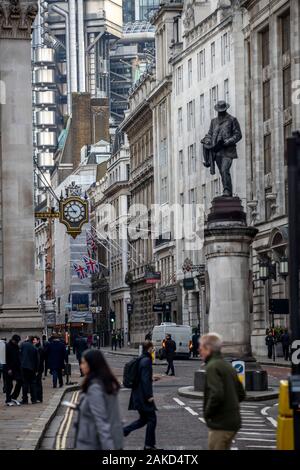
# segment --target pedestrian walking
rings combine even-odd
[[[43,348],[39,337],[38,336],[34,336],[33,343],[36,348],[38,352],[38,370],[36,376],[36,398],[38,402],[42,403],[43,401],[43,390],[42,379],[44,371],[45,363],[45,352]]]
[[[192,336],[192,349],[193,357],[198,357],[199,339],[199,334],[197,330],[196,330]]]
[[[3,393],[6,393],[5,381],[6,369],[6,340],[5,338],[1,338],[0,341],[0,379],[2,376],[3,383],[2,387],[3,391]]]
[[[44,353],[44,377],[46,377],[48,372],[49,367],[48,366],[48,357],[47,353],[49,345],[50,344],[48,340],[46,335],[42,335],[42,345]]]
[[[222,340],[218,334],[214,333],[209,333],[202,336],[200,342],[200,351],[201,358],[206,362],[206,369],[204,391],[204,401],[203,405],[204,417],[209,430],[208,437],[208,450],[229,450],[233,439],[235,435],[241,427],[241,419],[239,403],[245,398],[245,392],[235,370],[230,363],[224,360],[221,354]]]
[[[166,373],[166,375],[168,375],[171,369],[171,376],[175,376],[175,372],[174,363],[173,363],[176,350],[176,342],[172,339],[171,334],[167,334],[164,343],[165,354],[168,365]]]
[[[19,343],[21,340],[20,335],[14,334],[11,339],[6,345],[6,365],[5,369],[6,397],[6,406],[20,405],[20,401],[18,399],[22,387],[21,364],[21,359],[20,354]]]
[[[117,349],[117,333],[113,329],[111,336],[111,349],[116,351]]]
[[[80,401],[77,409],[78,413],[75,423],[75,449],[84,450],[120,450],[123,446],[123,433],[120,416],[118,398],[118,393],[120,388],[120,384],[110,369],[101,351],[94,349],[84,351],[81,361],[81,368],[84,378],[81,388],[81,392]]]
[[[288,329],[285,329],[280,338],[282,345],[283,356],[286,361],[288,361],[290,356],[290,347],[291,341]]]
[[[38,352],[33,344],[34,336],[29,336],[21,345],[21,364],[22,382],[23,380],[22,389],[22,404],[28,404],[28,394],[29,392],[32,404],[37,403],[36,392],[36,377],[38,370],[39,361],[38,360]]]
[[[48,348],[47,355],[50,372],[52,374],[53,388],[57,388],[57,380],[61,388],[63,385],[63,381],[62,372],[65,367],[66,357],[66,349],[65,344],[61,341],[59,336],[56,334],[52,334],[51,341]]]
[[[155,449],[156,441],[155,432],[157,420],[156,415],[156,408],[153,395],[153,385],[152,360],[151,355],[154,349],[152,342],[148,340],[143,343],[143,353],[138,364],[136,380],[131,393],[129,404],[129,410],[137,410],[139,414],[139,419],[124,427],[124,436],[128,436],[131,432],[143,427],[146,426],[145,445],[144,449]]]
[[[268,334],[265,339],[265,341],[268,351],[268,358],[271,359],[272,359],[273,355],[273,350],[275,347],[275,339],[273,335],[271,329],[268,333]]]
[[[117,340],[119,348],[120,350],[122,347],[122,335],[121,330],[119,330],[117,336]]]
[[[84,351],[88,349],[88,345],[87,338],[84,337],[82,332],[80,332],[78,337],[76,338],[74,346],[77,360],[79,365],[81,377],[82,375],[81,369],[80,367],[82,355],[84,352]]]

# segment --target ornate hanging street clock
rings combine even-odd
[[[67,228],[67,233],[71,235],[74,238],[81,233],[82,225],[88,222],[88,202],[85,200],[77,196],[71,196],[67,198],[60,201],[59,219]]]

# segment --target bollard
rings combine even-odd
[[[277,439],[277,450],[294,450],[294,440],[293,417],[293,411],[289,405],[289,389],[287,380],[280,380],[279,399],[278,416]]]

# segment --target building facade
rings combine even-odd
[[[288,256],[287,245],[288,237],[287,190],[287,166],[286,139],[295,130],[300,129],[300,116],[297,98],[297,82],[300,78],[299,51],[300,12],[299,2],[289,1],[275,1],[271,4],[261,1],[242,1],[241,6],[245,8],[248,14],[244,30],[245,35],[246,67],[246,130],[247,184],[248,216],[250,222],[258,228],[259,232],[253,244],[253,301],[252,324],[252,346],[254,354],[263,355],[265,351],[264,339],[267,327],[289,327],[289,315],[269,315],[270,299],[288,299],[289,279],[282,270],[282,262]],[[262,282],[262,268],[267,265],[267,276]]]
[[[147,99],[154,85],[154,80],[152,74],[145,74],[137,83],[130,97],[130,106],[120,129],[127,134],[130,148],[130,184],[129,233],[130,252],[129,269],[125,279],[130,288],[130,293],[132,310],[129,316],[129,336],[131,344],[138,344],[143,340],[145,335],[156,323],[153,308],[155,297],[155,289],[153,284],[146,284],[145,273],[154,270],[153,247],[151,220],[151,210],[154,199],[153,158],[153,126],[152,111]]]
[[[152,22],[155,26],[156,62],[155,86],[148,98],[153,112],[153,156],[154,178],[154,201],[156,209],[155,223],[154,256],[156,263],[156,268],[161,274],[161,280],[156,290],[156,304],[160,307],[162,312],[157,320],[170,322],[181,323],[181,298],[178,306],[178,289],[176,273],[176,254],[173,222],[170,209],[175,204],[175,195],[174,136],[172,126],[172,66],[170,62],[174,37],[174,28],[182,9],[182,2],[165,2],[152,18]]]

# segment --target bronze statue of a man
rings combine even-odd
[[[218,112],[218,116],[211,120],[210,128],[207,135],[202,139],[204,159],[203,165],[210,168],[210,173],[215,175],[215,162],[217,165],[222,179],[223,191],[223,196],[228,196],[232,197],[232,183],[230,171],[233,159],[237,158],[236,144],[243,138],[238,120],[226,112],[230,105],[224,101],[218,101],[215,106],[215,110]]]

